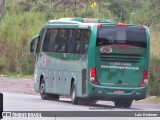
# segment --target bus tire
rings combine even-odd
[[[96,104],[97,100],[85,99],[79,99],[79,104],[85,105]]]
[[[39,86],[40,95],[42,99],[47,99],[47,95],[45,91],[45,85],[44,78],[42,78],[42,80],[40,82],[40,88]]]
[[[71,100],[72,104],[78,104],[78,98],[76,96],[76,92],[75,83],[73,83],[71,87]]]
[[[123,106],[122,101],[120,100],[114,100],[114,104],[116,108],[122,108]]]
[[[40,95],[42,99],[47,100],[48,98],[47,93],[45,91],[45,85],[44,78],[42,78],[41,82],[40,80],[39,92],[40,90]]]
[[[91,100],[90,102],[91,104],[95,104],[99,101],[97,100]]]
[[[47,99],[50,100],[59,100],[59,95],[55,94],[47,94]]]
[[[124,100],[123,103],[123,108],[130,108],[132,104],[133,100]]]
[[[132,104],[133,100],[115,100],[114,103],[115,107],[118,108],[130,108]]]
[[[43,77],[40,83],[40,87],[39,90],[40,88],[39,92],[40,90],[40,95],[42,99],[47,100],[59,100],[59,95],[53,94],[49,94],[45,92],[45,84],[44,79]]]

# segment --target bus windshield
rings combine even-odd
[[[110,26],[105,26],[103,27],[99,27],[98,29],[97,42],[97,46],[99,46],[111,44],[124,44],[136,46],[146,48],[146,30],[141,28],[130,27],[126,27]]]

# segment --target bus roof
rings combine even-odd
[[[103,19],[89,18],[61,18],[57,20],[50,20],[45,24],[52,24],[56,23],[65,24],[71,24],[86,23],[109,23],[109,20]]]
[[[108,23],[111,21],[104,19],[90,18],[60,18],[59,20],[71,21],[75,21],[83,23]]]
[[[108,20],[104,19],[90,18],[61,18],[57,20],[50,20],[43,26],[53,25],[57,24],[55,25],[60,25],[64,24],[73,25],[77,24],[82,25],[82,24],[85,25],[97,24],[110,25],[114,25],[123,27],[124,26],[129,26],[140,27],[145,28],[146,26],[137,25],[129,24],[119,23],[115,22],[111,22]]]

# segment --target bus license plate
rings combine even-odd
[[[123,94],[126,93],[122,90],[115,90],[114,93],[117,94]]]

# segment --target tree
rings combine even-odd
[[[108,0],[110,4],[109,5],[109,9],[111,12],[111,13],[115,15],[123,22],[127,20],[128,20],[128,19],[130,16],[131,11],[130,8],[130,0]]]

